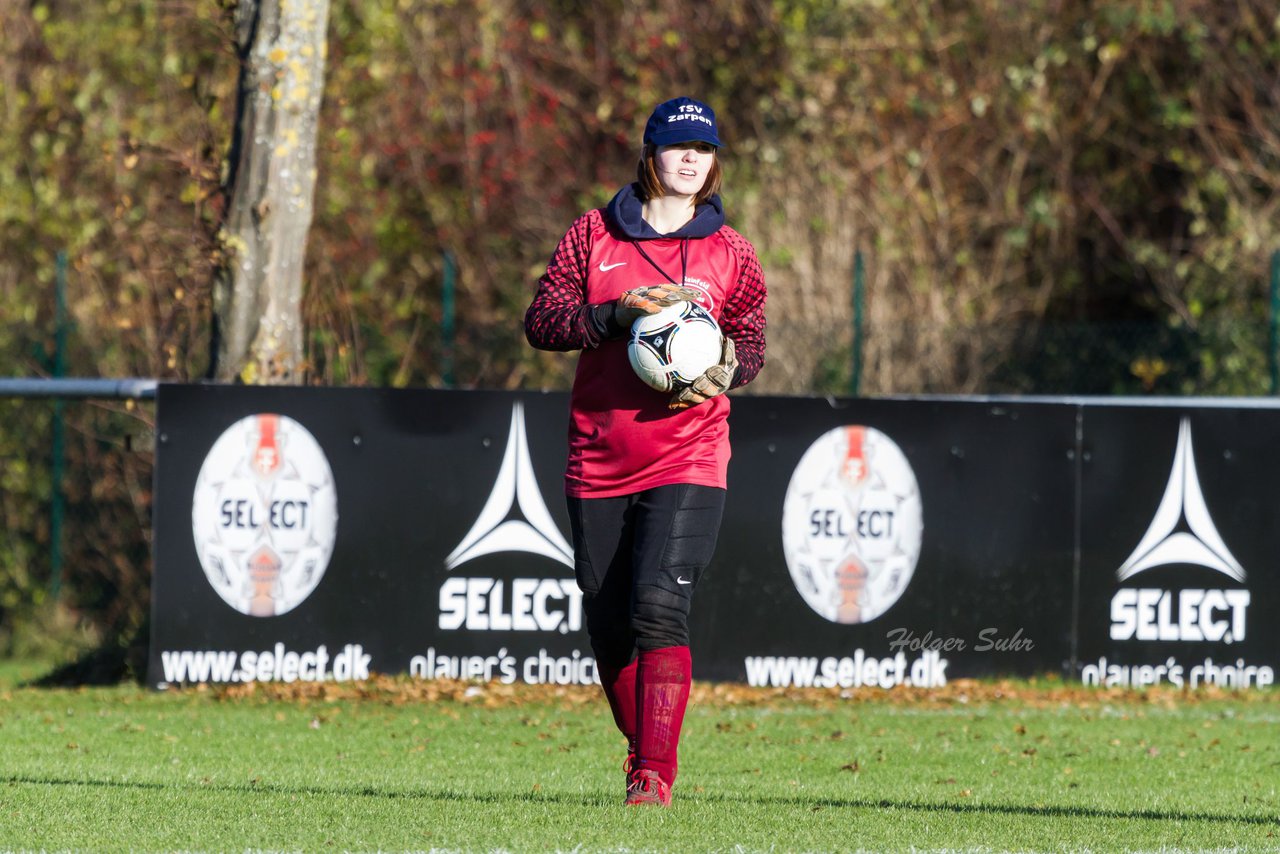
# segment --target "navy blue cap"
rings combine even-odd
[[[715,114],[711,107],[689,97],[679,97],[667,101],[657,106],[647,121],[643,139],[644,143],[658,146],[695,141],[703,141],[718,147],[722,144],[718,137]]]

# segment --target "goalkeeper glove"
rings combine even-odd
[[[702,296],[701,292],[685,287],[673,285],[657,285],[637,288],[625,291],[613,305],[614,316],[618,325],[628,328],[639,317],[654,314],[665,308],[682,301],[695,301]]]
[[[723,341],[722,356],[719,363],[711,367],[694,381],[691,385],[674,394],[667,406],[672,410],[683,410],[726,392],[732,383],[738,367],[733,340],[726,336]]]

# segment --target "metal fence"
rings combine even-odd
[[[0,654],[65,655],[68,647],[90,647],[109,638],[135,635],[144,623],[149,603],[153,404],[156,384],[153,380],[42,380],[0,379],[0,564]]]

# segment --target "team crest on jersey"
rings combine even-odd
[[[258,414],[241,419],[221,434],[208,453],[197,478],[192,509],[193,536],[198,559],[210,584],[224,601],[245,615],[265,617],[287,613],[307,598],[323,578],[336,539],[337,511],[336,491],[329,463],[315,438],[297,421],[278,414]]]
[[[699,292],[700,296],[694,301],[709,312],[712,312],[714,317],[715,301],[710,284],[699,278],[693,277],[685,277],[684,286],[693,290]]]
[[[866,426],[843,426],[825,433],[810,446],[794,471],[784,500],[782,529],[784,553],[793,582],[808,605],[827,620],[844,624],[865,623],[881,615],[897,601],[908,585],[920,553],[923,529],[921,497],[913,470],[899,447],[884,433]]]

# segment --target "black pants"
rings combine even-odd
[[[689,645],[688,618],[694,589],[714,553],[725,500],[724,489],[678,483],[616,498],[568,498],[578,586],[582,589],[587,628],[596,660],[606,667],[619,668],[628,664],[638,651]]]

